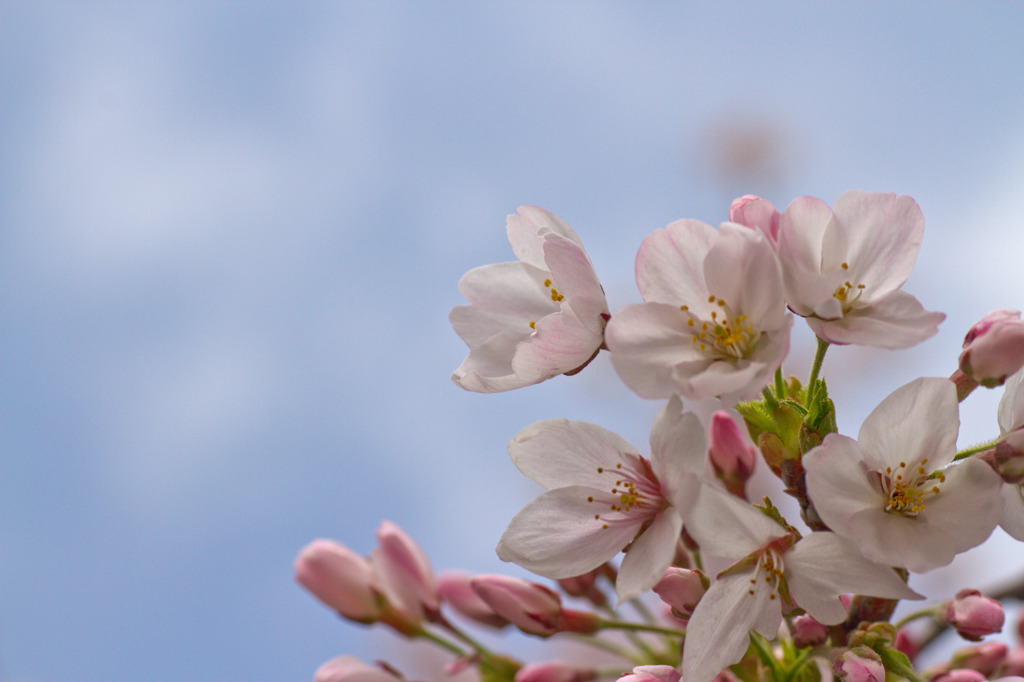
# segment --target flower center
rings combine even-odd
[[[690,311],[688,306],[684,305],[679,307],[688,317],[686,325],[690,328],[692,344],[703,353],[719,359],[733,360],[747,357],[754,351],[761,336],[760,332],[747,322],[748,316],[734,312],[724,299],[711,295],[707,301],[718,306],[710,311],[709,319],[703,319]]]
[[[865,288],[865,284],[854,284],[847,280],[834,291],[833,295],[842,305],[842,311],[843,315],[849,314],[854,309]],[[843,262],[840,267],[845,271],[849,268],[847,263]]]
[[[608,528],[609,523],[625,521],[635,524],[638,516],[642,519],[653,516],[667,505],[648,459],[634,455],[624,454],[624,461],[616,464],[614,468],[597,467],[597,472],[608,479],[610,495],[588,496],[586,501],[607,506],[608,512],[594,514],[594,518],[604,520],[603,528]]]
[[[763,581],[771,586],[770,601],[780,597],[780,585],[784,576],[784,567],[781,555],[770,549],[761,554],[754,571],[754,575],[749,580],[751,587],[747,589],[750,596],[755,594],[754,588],[759,581]]]
[[[544,281],[543,285],[548,291],[552,302],[557,304],[564,300],[564,295],[559,292],[553,285],[553,281],[549,278]],[[536,329],[536,321],[532,320],[528,324],[531,329]]]
[[[927,457],[914,470],[909,469],[904,461],[894,470],[887,466],[885,472],[880,478],[883,493],[887,496],[885,511],[913,518],[925,509],[927,500],[940,493],[940,484],[945,481],[945,476],[940,471],[934,479],[928,475],[925,466]]]

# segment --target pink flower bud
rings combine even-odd
[[[653,587],[653,591],[667,604],[672,608],[673,615],[680,619],[685,620],[690,618],[695,607],[710,585],[710,580],[702,571],[694,569],[686,569],[670,566],[660,581]]]
[[[756,452],[744,437],[736,423],[728,412],[718,411],[712,415],[709,433],[709,456],[716,474],[730,492],[741,497],[745,497],[745,485],[753,471],[757,457]]]
[[[1006,676],[1024,676],[1024,648],[1019,647],[1011,650],[1003,661],[999,668],[998,673],[1001,677]]]
[[[596,673],[592,670],[581,670],[557,661],[528,664],[515,673],[514,682],[587,682],[596,678]]]
[[[963,589],[953,599],[944,603],[939,614],[939,620],[955,628],[962,637],[971,641],[979,641],[983,636],[1000,632],[1004,623],[1005,615],[1000,602],[983,596],[979,591],[972,589]]]
[[[559,595],[547,587],[521,579],[496,574],[478,575],[470,580],[470,584],[484,602],[495,612],[525,632],[541,636],[549,636],[559,631],[559,619],[562,609]]]
[[[920,644],[909,634],[905,628],[897,631],[893,646],[894,648],[903,653],[912,661],[915,659],[920,652]]]
[[[965,648],[955,652],[950,661],[951,667],[969,669],[977,671],[986,677],[995,672],[1005,659],[1008,652],[1008,646],[1001,642],[987,642],[978,645]]]
[[[633,668],[632,672],[623,675],[618,678],[618,682],[679,682],[681,676],[677,669],[671,666],[665,665],[646,665]]]
[[[798,648],[803,648],[820,645],[826,641],[828,634],[826,627],[806,613],[795,618],[793,622],[792,634],[794,645]]]
[[[733,200],[729,210],[729,221],[759,230],[766,235],[774,246],[777,242],[777,237],[780,225],[781,215],[771,202],[753,195],[747,195]]]
[[[472,576],[467,573],[449,571],[438,575],[438,590],[440,597],[462,615],[478,623],[496,628],[501,628],[508,625],[508,621],[494,612],[480,597],[471,585]]]
[[[960,370],[982,385],[990,388],[1003,384],[1006,378],[1024,365],[1024,322],[1020,318],[1020,312],[1015,310],[999,309],[989,313],[971,327],[965,338],[959,361]]]
[[[425,618],[433,620],[439,615],[439,598],[432,570],[424,552],[411,538],[394,523],[383,521],[377,532],[378,546],[371,555],[373,565],[379,575],[385,591],[395,608],[413,621],[420,622]]]
[[[885,671],[880,656],[874,651],[862,645],[845,651],[837,657],[833,664],[832,670],[837,677],[848,682],[885,682]]]
[[[314,682],[401,682],[404,678],[381,667],[367,665],[354,656],[348,655],[343,655],[325,662],[316,672],[314,676]]]
[[[378,579],[369,561],[343,545],[330,540],[319,539],[312,542],[300,552],[294,563],[295,579],[306,589],[321,601],[347,619],[363,623],[373,623],[380,618],[386,605]]]
[[[986,682],[986,677],[976,670],[968,669],[952,669],[941,673],[929,678],[929,682]]]

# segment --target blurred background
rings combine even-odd
[[[460,276],[472,267],[512,259],[503,220],[521,204],[536,204],[559,214],[582,236],[614,309],[636,300],[632,258],[644,235],[680,217],[722,222],[733,197],[759,193],[781,208],[805,193],[831,202],[849,188],[914,196],[927,218],[926,238],[907,290],[948,317],[936,338],[905,352],[834,348],[823,366],[843,431],[854,436],[863,417],[892,390],[917,376],[950,374],[968,325],[993,307],[1024,308],[1024,69],[1024,5],[1012,2],[811,3],[411,2],[11,2],[0,3],[0,661],[1,680],[307,680],[322,661],[342,653],[390,660],[414,677],[424,675],[389,635],[341,622],[292,582],[292,560],[310,539],[331,536],[367,554],[380,519],[396,521],[428,551],[436,569],[522,572],[498,561],[492,550],[510,517],[538,490],[509,463],[504,444],[525,425],[557,415],[600,423],[644,450],[656,403],[640,400],[619,384],[605,356],[579,375],[502,395],[463,394],[448,378],[467,350],[446,321]],[[965,585],[984,587],[1021,572],[1024,552],[997,529],[991,545],[911,583],[940,600]],[[996,435],[997,390],[970,397],[962,414],[961,447]],[[814,341],[799,320],[786,372],[806,376]]]

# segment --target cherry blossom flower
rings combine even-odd
[[[616,580],[617,595],[623,600],[639,595],[658,582],[673,559],[687,509],[697,487],[706,452],[704,429],[695,414],[681,413],[681,401],[674,396],[656,418],[650,434],[651,460],[645,458],[619,436],[596,425],[562,419],[545,420],[525,428],[508,446],[514,465],[548,490],[530,503],[514,517],[497,546],[498,556],[552,580],[577,576],[598,567],[629,545]]]
[[[734,563],[720,574],[698,603],[687,628],[682,669],[686,682],[709,682],[721,671],[741,658],[749,643],[749,632],[754,631],[770,639],[776,636],[782,621],[782,607],[801,607],[821,624],[832,625],[845,621],[847,613],[839,595],[851,592],[884,598],[922,598],[903,582],[891,568],[877,564],[864,557],[850,541],[831,532],[814,532],[800,539],[791,531],[749,504],[726,492],[703,485],[688,518],[687,528],[705,554],[722,558]]]
[[[698,220],[680,220],[654,232],[642,242],[636,258],[636,281],[645,303],[624,306],[609,323],[605,337],[615,369],[628,386],[643,398],[665,398],[676,394],[695,400],[716,397],[731,401],[754,397],[767,383],[788,352],[792,317],[786,313],[779,265],[771,245],[760,231],[726,222],[717,230]]]
[[[920,573],[949,563],[956,554],[984,542],[1001,518],[1003,506],[998,490],[1003,481],[987,464],[974,458],[947,467],[954,459],[959,426],[958,405],[954,383],[942,378],[920,378],[894,391],[864,420],[857,440],[833,433],[803,458],[808,492],[820,518],[834,531],[854,541],[868,559]]]
[[[469,354],[452,376],[454,383],[467,390],[485,393],[500,392],[538,383],[558,375],[577,371],[590,361],[602,346],[604,329],[609,313],[604,293],[593,267],[576,233],[558,217],[540,208],[524,206],[507,218],[507,234],[518,261],[478,267],[465,274],[457,286],[470,304],[455,307],[449,316],[453,328],[470,348]]]
[[[1002,440],[996,448],[997,454],[1001,448],[1008,453],[1019,455],[1024,449],[1024,377],[1024,368],[1006,379],[1004,392],[997,407],[997,418]],[[1005,505],[1000,525],[1009,534],[1016,539],[1024,542],[1024,483],[1005,483],[1002,488],[1001,495]]]
[[[923,237],[924,217],[914,200],[904,195],[850,191],[838,197],[833,211],[820,200],[808,196],[795,199],[782,215],[777,250],[781,262],[787,301],[794,312],[806,318],[809,325],[822,340],[837,344],[857,344],[889,349],[908,348],[935,334],[945,314],[925,311],[916,298],[900,290],[912,270]]]
[[[1014,373],[1024,365],[1024,323],[1021,319],[1020,310],[998,309],[987,314],[972,326],[966,335],[959,361],[960,370],[982,385],[991,388],[1003,384],[1008,376]]]

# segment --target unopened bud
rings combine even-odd
[[[915,659],[920,652],[920,645],[914,637],[908,633],[905,628],[901,628],[896,634],[893,647],[904,654],[912,661]]]
[[[558,661],[551,661],[542,663],[528,664],[517,671],[514,678],[514,682],[587,682],[596,678],[595,670],[582,670]]]
[[[875,651],[863,646],[859,646],[847,650],[840,654],[835,660],[832,667],[833,672],[837,677],[846,682],[885,682],[885,670],[880,657]]]
[[[462,615],[478,623],[496,628],[501,628],[508,625],[508,621],[494,612],[472,587],[471,582],[472,576],[466,573],[450,571],[438,575],[438,592],[444,602],[448,604]]]
[[[792,633],[794,645],[798,648],[803,648],[821,645],[826,641],[828,634],[826,627],[810,616],[805,613],[796,617],[793,622]]]
[[[587,599],[591,604],[601,608],[607,604],[608,599],[604,592],[597,585],[598,578],[606,572],[604,564],[582,575],[558,580],[559,587],[570,596]]]
[[[717,411],[712,415],[709,433],[709,457],[717,476],[725,485],[727,490],[735,495],[745,498],[745,484],[752,474],[756,460],[756,451],[748,442],[729,413],[724,411]]]
[[[965,338],[959,361],[960,370],[984,386],[991,388],[1003,384],[1008,376],[1014,373],[1024,365],[1024,321],[1020,320],[1020,311],[1005,309],[999,309],[989,313],[971,327]]]
[[[963,589],[953,599],[944,603],[938,615],[939,621],[953,627],[964,638],[971,641],[980,641],[983,636],[1000,632],[1005,620],[1004,612],[1000,602],[984,596],[976,589]]]
[[[952,667],[969,669],[977,671],[986,677],[995,672],[1005,659],[1008,652],[1008,646],[1001,642],[987,642],[974,646],[965,648],[955,652],[950,661]]]
[[[1004,659],[998,670],[999,677],[1016,676],[1024,676],[1024,648],[1019,647],[1010,651]]]
[[[509,621],[524,632],[544,637],[563,631],[582,633],[592,633],[599,629],[600,619],[595,615],[561,608],[560,595],[547,587],[521,579],[500,575],[481,575],[471,579],[470,583],[479,596],[496,613]]]
[[[439,615],[439,598],[432,570],[424,552],[405,532],[392,522],[383,521],[377,532],[378,546],[371,555],[371,559],[383,584],[385,591],[395,608],[407,616],[409,620],[420,622],[425,618],[432,620]]]
[[[986,677],[976,670],[956,668],[944,671],[927,678],[931,682],[986,682]]]
[[[771,202],[754,195],[746,195],[733,200],[729,210],[729,221],[759,230],[767,236],[772,245],[776,245],[781,219],[781,214]]]
[[[695,569],[686,569],[670,566],[660,581],[653,587],[653,591],[667,604],[671,607],[673,615],[682,620],[688,620],[692,615],[695,607],[710,585],[710,579],[702,571]]]
[[[369,561],[343,545],[330,540],[318,539],[311,543],[300,552],[294,563],[295,580],[322,602],[347,619],[366,624],[376,622],[383,613],[386,604],[378,578]]]

